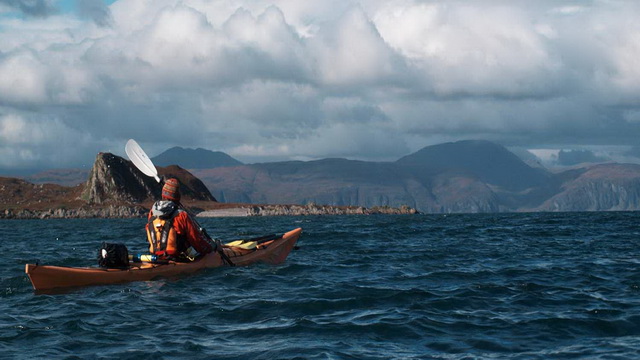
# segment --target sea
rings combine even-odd
[[[224,241],[287,231],[301,226],[304,230],[297,247],[283,264],[208,269],[192,275],[153,281],[79,288],[50,293],[35,293],[24,271],[26,263],[72,266],[97,266],[97,251],[102,242],[125,243],[131,252],[145,252],[144,219],[0,220],[0,252],[4,260],[0,269],[0,359],[640,359],[640,212],[608,212],[604,213],[546,213],[403,215],[205,218],[199,220],[211,235]]]

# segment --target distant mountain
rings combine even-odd
[[[509,148],[509,150],[517,156],[526,164],[534,168],[543,169],[547,168],[543,164],[541,159],[532,153],[528,150],[523,148]]]
[[[413,169],[423,175],[446,173],[472,177],[488,184],[511,190],[522,190],[543,184],[549,179],[549,175],[546,171],[529,166],[514,154],[503,147],[488,141],[469,140],[426,147],[414,153],[399,159],[397,163]]]
[[[377,206],[410,207],[426,213],[466,213],[487,212],[640,210],[640,165],[608,163],[573,168],[559,173],[552,173],[542,168],[531,167],[500,145],[484,141],[462,141],[426,147],[394,162],[371,162],[332,158],[314,161],[293,161],[257,164],[185,169],[175,165],[157,168],[161,175],[180,179],[183,196],[187,203],[196,203],[206,207],[218,200],[225,203],[303,205],[360,206],[370,208]],[[5,217],[30,217],[33,213],[16,214],[27,209],[40,209],[45,212],[36,216],[129,216],[144,213],[143,204],[149,204],[160,196],[160,185],[137,170],[129,161],[108,153],[100,153],[86,183],[72,188],[49,184],[39,185],[12,178],[0,178],[0,204]],[[54,214],[47,210],[56,208]]]
[[[599,165],[598,170],[590,168],[553,174],[542,168],[531,167],[504,147],[487,141],[462,141],[426,147],[394,162],[368,162],[340,159],[328,159],[306,162],[297,161],[247,165],[230,168],[202,169],[194,170],[194,175],[200,178],[220,201],[233,202],[283,204],[304,204],[311,203],[344,206],[411,206],[422,212],[438,213],[461,212],[560,211],[640,209],[640,199],[633,195],[640,192],[640,167],[621,164]],[[612,180],[612,174],[621,174]]]
[[[178,165],[183,168],[188,169],[206,169],[241,165],[244,164],[223,152],[206,150],[201,148],[193,149],[178,147],[174,147],[151,159],[156,166],[161,166]]]
[[[339,159],[325,159],[311,162],[295,161],[247,165],[229,168],[222,168],[202,170],[193,170],[194,175],[202,180],[216,198],[223,202],[238,202],[280,204],[304,204],[311,203],[333,205],[353,205],[369,207],[394,203],[399,203],[411,206],[414,200],[406,191],[404,177],[397,174],[403,170],[393,163],[377,163]]]
[[[559,175],[564,178],[560,191],[533,210],[540,211],[607,211],[640,210],[640,165],[632,164],[615,164],[609,163],[568,171]]]
[[[345,206],[398,206],[407,205],[425,212],[482,212],[505,211],[509,201],[501,201],[501,196],[492,190],[491,186],[510,185],[521,190],[526,184],[544,180],[545,174],[529,167],[512,154],[502,148],[487,142],[463,142],[458,144],[430,147],[394,162],[369,162],[340,159],[328,159],[306,162],[284,162],[248,165],[224,169],[193,170],[195,175],[201,178],[219,201],[281,204],[294,203],[301,204],[312,203]],[[513,168],[524,183],[507,181],[491,174],[489,170],[512,174]],[[491,157],[501,166],[490,164]]]

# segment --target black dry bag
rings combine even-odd
[[[101,267],[108,268],[127,268],[129,265],[129,260],[128,251],[127,247],[123,244],[119,244],[109,243],[103,242],[99,250],[98,255],[98,262]]]

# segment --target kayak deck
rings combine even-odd
[[[25,270],[35,290],[47,290],[61,288],[121,283],[152,280],[157,278],[192,273],[205,268],[213,268],[228,265],[218,252],[212,252],[193,262],[170,262],[165,264],[147,263],[132,263],[128,269],[85,268],[54,266],[31,264],[26,264]],[[246,266],[256,263],[279,264],[283,262],[294,247],[302,231],[301,227],[285,233],[279,238],[264,243],[252,251],[239,248],[225,248],[224,250],[234,266]]]

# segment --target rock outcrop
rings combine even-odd
[[[153,179],[143,174],[129,161],[109,153],[98,153],[81,198],[91,204],[98,204],[118,202],[125,202],[129,203],[145,201],[150,198],[159,197],[160,193],[160,187]]]
[[[138,203],[160,199],[162,185],[158,183],[152,178],[141,173],[131,162],[120,157],[109,153],[99,153],[97,157],[81,197],[87,202],[91,204],[128,203]],[[158,168],[159,174],[167,178],[174,177],[181,182],[180,192],[185,200],[216,201],[203,183],[189,172],[177,166],[172,166],[164,168]]]

